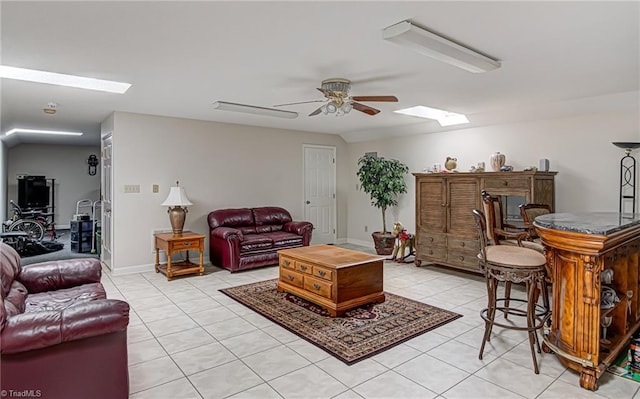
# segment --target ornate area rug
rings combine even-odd
[[[428,331],[461,317],[462,315],[389,293],[385,293],[386,301],[380,304],[369,304],[346,312],[344,316],[332,318],[323,308],[290,294],[277,292],[277,279],[260,282],[219,290],[225,294],[329,353],[349,365],[381,352]]]

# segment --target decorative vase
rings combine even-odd
[[[449,171],[454,171],[457,166],[457,158],[447,157],[445,164],[445,168]]]
[[[493,153],[490,157],[490,163],[493,171],[500,171],[500,168],[505,165],[506,160],[506,156],[505,155],[500,153],[501,152],[495,152],[497,153]]]

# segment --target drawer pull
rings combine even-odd
[[[185,246],[186,247],[191,245],[191,243],[186,242],[182,244],[184,245],[182,246]]]
[[[284,260],[283,263],[284,266],[288,266],[292,263],[288,260]]]
[[[319,276],[324,277],[325,277],[326,273],[325,271],[319,270],[318,273]]]
[[[434,238],[433,240],[433,237],[429,237],[429,241],[432,242],[433,242]]]
[[[321,288],[321,286],[315,283],[314,282],[313,287],[315,290],[320,290]]]
[[[465,247],[465,243],[463,241],[461,244],[461,247]]]
[[[462,261],[464,261],[465,257],[464,259],[464,256],[459,256],[459,260]]]
[[[305,265],[301,265],[300,268],[302,271],[306,271],[308,267]]]
[[[295,277],[291,275],[288,275],[286,276],[289,281],[293,281],[295,278]]]

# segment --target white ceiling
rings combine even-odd
[[[63,138],[62,144],[98,144],[99,125],[113,110],[337,134],[349,142],[447,130],[436,122],[395,114],[390,111],[419,104],[466,114],[474,127],[600,111],[637,110],[639,105],[640,2],[364,2],[264,2],[57,2],[1,1],[1,64],[133,83],[131,89],[122,95],[2,79],[2,132],[17,127],[83,130],[84,138]],[[301,115],[293,120],[214,110],[210,105],[217,100],[264,106],[323,98],[316,89],[324,78],[341,77],[352,79],[351,95],[396,95],[399,103],[366,103],[383,111],[374,117],[356,111],[344,116],[306,116],[320,105],[315,103],[284,107]],[[502,61],[502,68],[483,74],[472,74],[381,40],[381,29],[407,19]],[[41,112],[49,101],[58,103],[58,113],[52,117]],[[28,140],[5,138],[9,146]]]

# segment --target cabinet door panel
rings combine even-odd
[[[441,232],[445,232],[445,224],[446,210],[443,190],[444,186],[444,179],[429,179],[424,181],[419,181],[419,204],[418,202],[420,216],[418,222],[423,229],[430,231]]]
[[[473,209],[480,209],[479,198],[480,187],[477,179],[450,179],[447,184],[448,190],[448,198],[449,222],[447,228],[447,232],[451,235],[469,236],[473,237],[477,236],[475,224],[472,212]]]

